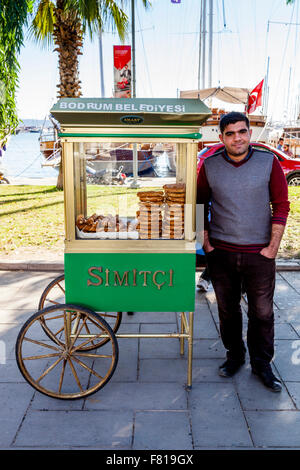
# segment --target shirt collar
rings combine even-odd
[[[244,159],[238,162],[236,162],[228,156],[226,149],[224,147],[223,154],[226,160],[232,163],[243,163],[247,161],[251,156],[253,152],[253,149],[251,145],[249,145],[249,148],[248,153]]]

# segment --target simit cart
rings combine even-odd
[[[199,127],[210,116],[210,111],[200,100],[178,99],[112,99],[66,98],[58,101],[50,112],[60,124],[64,177],[65,241],[64,274],[53,280],[42,293],[37,312],[26,321],[17,337],[16,354],[18,366],[26,381],[41,393],[60,399],[74,399],[88,396],[103,387],[112,377],[118,362],[118,340],[122,338],[178,338],[182,356],[186,340],[188,345],[187,374],[187,388],[192,386],[193,315],[195,300],[195,234],[197,146],[200,138]],[[167,334],[134,334],[118,333],[124,312],[144,312],[147,316],[154,312],[170,312],[178,312],[179,332]],[[118,185],[112,175],[120,170],[127,175],[126,184]]]

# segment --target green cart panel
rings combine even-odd
[[[195,297],[195,267],[196,259],[195,254],[187,253],[174,254],[160,253],[65,253],[65,268],[66,302],[88,307],[96,311],[139,311],[143,312],[166,311],[194,311]]]

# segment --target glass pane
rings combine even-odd
[[[81,239],[184,239],[184,218],[186,163],[186,144],[150,143],[137,144],[131,143],[101,143],[84,143],[74,144],[74,171],[75,193],[76,236]]]

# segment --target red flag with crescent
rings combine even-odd
[[[264,79],[251,91],[248,98],[247,111],[248,114],[253,113],[258,106],[261,106],[262,102],[262,91],[263,87]]]

